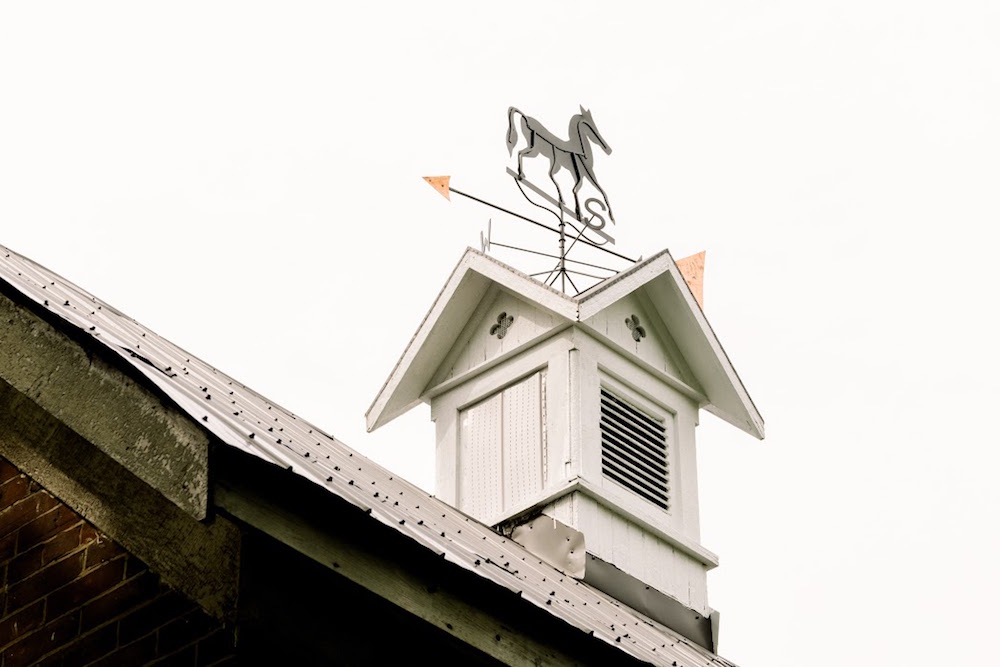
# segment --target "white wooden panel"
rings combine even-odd
[[[657,558],[658,546],[656,538],[647,535],[646,531],[632,522],[628,522],[626,535],[628,542],[628,546],[632,575],[643,581],[647,581],[658,574],[655,566],[665,559]]]
[[[519,506],[539,494],[544,486],[543,471],[543,432],[542,409],[542,373],[537,373],[502,391],[503,435],[503,487],[504,509],[508,510]]]
[[[708,614],[707,591],[707,577],[704,566],[685,553],[674,548],[661,538],[583,494],[576,493],[577,499],[578,520],[574,527],[584,533],[588,552],[614,565],[623,571],[703,614]]]
[[[628,533],[629,522],[623,518],[615,515],[601,506],[602,519],[610,523],[612,539],[611,543],[612,563],[624,571],[635,576],[632,558],[631,546]]]
[[[677,444],[672,450],[672,461],[676,462],[672,473],[672,486],[679,502],[675,503],[679,521],[678,527],[689,537],[700,542],[699,504],[695,436],[697,413],[688,406],[681,406],[676,415],[675,422],[677,436],[675,440]]]
[[[502,510],[502,498],[500,492],[502,466],[501,459],[501,428],[502,396],[498,394],[462,411],[460,415],[461,430],[460,437],[460,459],[461,479],[459,508],[478,519],[488,522]]]
[[[673,560],[675,570],[672,576],[673,580],[680,582],[688,582],[686,602],[683,598],[678,597],[692,608],[707,616],[709,612],[707,589],[707,574],[703,566],[685,554],[676,551],[676,556]]]
[[[629,295],[588,319],[585,323],[602,335],[654,367],[682,380],[688,375],[671,355],[669,342],[662,339],[669,334],[663,322],[654,320],[635,295]],[[636,316],[645,335],[637,341],[633,338],[633,331],[626,323],[632,316]]]
[[[588,346],[580,348],[577,353],[579,374],[579,393],[576,399],[578,404],[572,408],[578,410],[579,435],[577,445],[579,449],[574,454],[578,459],[576,466],[581,476],[599,483],[601,476],[601,453],[600,446],[601,436],[599,427],[601,374],[599,370],[597,354]]]
[[[458,495],[457,462],[458,454],[457,450],[458,438],[457,430],[460,425],[456,419],[457,413],[453,411],[445,418],[434,419],[437,438],[435,460],[436,475],[435,482],[435,495],[445,502],[458,508]]]
[[[531,305],[500,289],[489,304],[479,308],[462,333],[457,338],[456,347],[448,354],[429,385],[436,385],[472,369],[538,336],[554,327],[559,318],[546,311]],[[502,339],[490,332],[501,313],[514,318]]]
[[[460,498],[463,484],[463,463],[460,442],[463,438],[461,422],[463,411],[496,394],[505,387],[537,372],[544,371],[545,381],[546,424],[543,445],[548,451],[546,485],[550,487],[566,480],[562,460],[569,437],[568,418],[568,350],[571,344],[568,331],[548,339],[501,364],[431,399],[431,414],[436,424],[438,455],[436,489],[447,496],[450,504],[465,509]]]
[[[542,509],[542,513],[570,526],[577,526],[577,515],[575,509],[576,494],[569,494],[560,498]]]
[[[545,485],[546,434],[544,425],[545,387],[545,371],[539,371],[484,400],[460,411],[459,465],[460,471],[460,509],[484,521],[493,522],[505,511],[515,510],[539,496]]]

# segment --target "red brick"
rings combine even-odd
[[[120,648],[116,651],[93,663],[88,667],[119,667],[127,665],[145,665],[156,656],[156,636],[154,632],[138,640]]]
[[[125,551],[109,538],[99,538],[98,540],[91,542],[87,548],[87,559],[86,566],[88,569],[107,561],[123,553]]]
[[[225,628],[221,628],[207,637],[199,641],[197,645],[197,663],[199,667],[202,667],[213,664],[235,653],[234,644],[234,638],[231,630]]]
[[[131,578],[148,570],[148,566],[142,561],[129,553],[127,558],[126,573],[126,579]]]
[[[4,646],[41,625],[44,617],[44,600],[39,602],[5,618],[0,623],[0,646]]]
[[[77,547],[79,543],[80,526],[78,525],[57,534],[53,538],[22,553],[10,563],[10,573],[13,580],[20,580],[25,578],[42,567],[62,557]]]
[[[89,524],[84,524],[81,534],[81,545],[86,545],[95,540],[104,537],[94,527]]]
[[[151,573],[146,573],[128,581],[91,602],[87,603],[83,609],[82,628],[85,631],[98,626],[135,608],[144,602],[156,596],[158,592],[158,578]]]
[[[125,644],[141,637],[194,608],[194,604],[190,602],[177,593],[170,591],[144,606],[120,621],[120,629],[119,640],[121,644]]]
[[[84,555],[83,551],[70,556],[47,567],[21,582],[9,587],[8,612],[19,608],[34,601],[52,591],[77,578],[83,570]]]
[[[117,648],[117,628],[112,625],[83,636],[69,644],[64,648],[48,656],[36,664],[40,667],[75,667],[89,663],[108,654]]]
[[[40,657],[62,646],[74,638],[77,634],[79,619],[78,614],[72,614],[47,624],[25,636],[21,640],[5,649],[3,653],[3,661],[4,667],[17,667],[33,663]]]
[[[212,663],[207,667],[236,667],[239,663],[238,657],[235,653],[228,657],[222,659],[214,663]]]
[[[0,457],[0,483],[4,482],[21,474],[19,470],[4,458]]]
[[[13,580],[20,580],[28,576],[42,567],[62,557],[77,547],[79,543],[80,526],[75,526],[58,534],[48,541],[32,548],[18,556],[10,564],[10,574]]]
[[[13,532],[0,539],[0,562],[4,562],[10,559],[15,554],[16,550],[17,534]]]
[[[220,623],[197,608],[183,617],[177,619],[159,629],[159,639],[158,650],[162,653],[173,651],[205,637],[210,634]]]
[[[18,476],[3,483],[0,487],[0,507],[7,507],[29,495],[30,480],[26,477],[22,476]]]
[[[59,506],[44,514],[20,528],[18,542],[18,553],[24,552],[45,541],[74,524],[78,523],[81,519],[74,511],[67,506],[60,504]]]
[[[8,567],[10,576],[13,581],[21,581],[40,569],[42,565],[41,559],[42,553],[40,546],[16,557],[10,562]]]
[[[54,508],[59,504],[57,500],[45,492],[37,492],[0,511],[0,536],[5,536]]]
[[[196,663],[196,647],[192,645],[168,656],[152,663],[155,667],[195,667]]]
[[[123,580],[124,570],[124,557],[103,564],[69,584],[51,593],[48,598],[46,612],[48,618],[52,619],[79,607],[116,586]]]

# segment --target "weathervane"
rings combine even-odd
[[[570,274],[601,280],[607,277],[568,268],[567,264],[579,265],[615,274],[618,270],[566,257],[576,244],[591,247],[630,262],[636,261],[606,248],[616,242],[606,228],[608,222],[615,223],[607,195],[594,174],[594,143],[609,155],[612,150],[598,130],[590,112],[581,106],[580,113],[573,116],[569,123],[569,139],[563,140],[556,136],[535,119],[510,106],[508,112],[507,146],[509,154],[513,157],[515,148],[522,146],[517,152],[516,171],[508,167],[506,171],[513,179],[522,195],[529,203],[554,215],[558,221],[557,228],[544,224],[451,187],[449,175],[423,178],[449,200],[451,191],[455,193],[557,234],[559,238],[558,255],[500,243],[492,240],[492,223],[488,227],[486,236],[480,235],[481,248],[485,252],[496,246],[557,259],[558,263],[551,270],[534,273],[532,277],[545,276],[544,284],[555,285],[558,281],[563,292],[568,284],[580,293]],[[567,237],[573,238],[567,247]],[[531,159],[543,156],[546,160]],[[529,179],[526,168],[532,172]]]
[[[558,208],[554,213],[562,223],[565,213],[596,231],[602,231],[605,223],[601,213],[607,212],[609,220],[615,222],[604,190],[598,183],[593,170],[593,155],[590,139],[596,141],[606,154],[610,155],[612,150],[596,128],[590,111],[580,106],[581,113],[573,116],[569,123],[569,139],[564,141],[557,137],[534,118],[526,116],[515,107],[510,107],[508,113],[507,147],[510,155],[520,141],[514,116],[520,117],[521,136],[526,139],[528,145],[517,153],[517,173],[508,168],[507,172],[514,178],[526,199],[534,205],[539,206],[524,190],[523,185],[527,185],[533,192]],[[549,159],[548,178],[555,187],[558,200],[554,200],[537,186],[525,180],[524,159],[540,156]],[[573,178],[574,210],[570,211],[566,206],[557,176],[562,169],[569,171]],[[600,196],[587,198],[581,210],[579,190],[588,182],[595,188]],[[614,239],[605,233],[601,235],[605,242],[614,243]],[[600,224],[590,224],[594,218],[600,219]],[[593,204],[601,208],[598,213],[592,209]],[[589,215],[585,220],[584,209]]]

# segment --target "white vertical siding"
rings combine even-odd
[[[587,496],[577,493],[578,523],[574,526],[585,535],[587,551],[665,593],[702,614],[709,613],[707,597],[707,576],[704,565],[660,538]]]
[[[502,498],[498,492],[501,480],[502,463],[500,446],[502,402],[501,395],[497,394],[461,412],[460,455],[461,464],[460,509],[477,518],[484,519],[495,515],[502,510]]]
[[[445,502],[455,507],[461,506],[458,500],[459,486],[457,459],[458,455],[457,447],[459,423],[456,418],[458,412],[451,412],[448,418],[434,418],[437,440],[435,458],[436,475],[435,480],[435,495]]]
[[[681,380],[689,381],[689,374],[678,359],[679,355],[662,322],[649,315],[637,297],[633,294],[609,306],[604,310],[584,322],[596,331],[651,365],[655,368]],[[626,325],[626,319],[630,319],[632,315],[636,315],[645,334],[639,341],[634,340],[632,330]]]
[[[459,507],[478,519],[488,522],[495,521],[502,512],[515,508],[540,494],[545,484],[544,476],[546,451],[543,414],[545,397],[544,390],[544,370],[505,388],[488,398],[460,411],[459,457],[460,479]]]
[[[446,357],[430,382],[432,386],[462,374],[544,333],[557,324],[559,318],[546,311],[531,305],[504,291],[499,291],[493,301],[479,309],[459,337],[456,345]],[[515,318],[502,339],[489,332],[502,312]]]
[[[541,372],[530,377],[502,391],[503,432],[502,437],[503,477],[503,509],[514,508],[536,496],[544,486],[543,474],[542,407]]]
[[[553,503],[546,506],[542,509],[542,513],[570,526],[577,526],[577,514],[575,510],[576,500],[576,494],[568,494],[560,498]]]

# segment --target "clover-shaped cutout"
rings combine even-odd
[[[504,337],[514,320],[514,316],[508,316],[507,312],[502,312],[497,318],[496,324],[493,325],[490,330],[490,335],[496,335],[500,340]]]
[[[634,313],[630,317],[625,319],[625,322],[629,330],[631,330],[633,340],[637,342],[646,337],[646,331],[640,324],[639,318]]]

